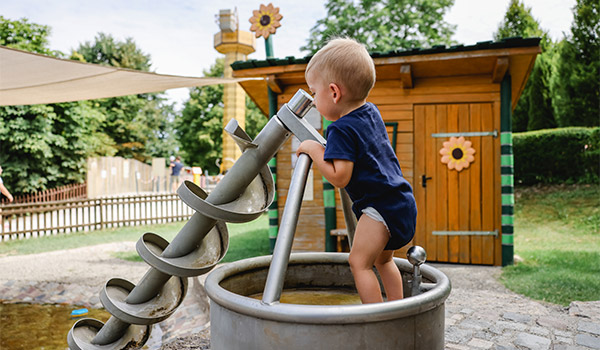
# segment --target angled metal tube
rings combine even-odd
[[[268,274],[263,295],[262,302],[266,304],[272,304],[280,300],[294,237],[306,185],[308,175],[312,161],[310,157],[305,154],[301,154],[297,160],[295,169],[292,176],[277,238],[272,260]]]
[[[352,201],[348,194],[346,190],[342,188],[339,188],[339,192],[341,200],[343,212],[347,230],[348,240],[349,246],[352,247],[355,232],[357,224],[356,218],[352,210]]]
[[[92,341],[92,344],[100,345],[113,343],[124,335],[130,325],[130,324],[124,322],[113,316],[112,315],[97,334]]]
[[[151,250],[144,250],[144,256],[162,267],[152,266],[136,285],[127,281],[114,279],[107,283],[103,296],[114,310],[113,316],[102,326],[101,322],[93,320],[76,323],[68,334],[69,348],[74,349],[114,345],[128,337],[140,337],[150,331],[131,324],[152,324],[170,316],[177,306],[179,292],[184,296],[190,271],[204,271],[190,265],[183,268],[178,265],[166,270],[163,264],[168,264],[167,259],[185,258],[197,251],[207,237],[210,243],[211,232],[222,232],[212,230],[221,220],[238,222],[260,212],[260,208],[246,213],[246,206],[252,207],[259,197],[269,199],[269,183],[262,183],[262,187],[253,182],[258,175],[264,179],[263,171],[269,161],[293,132],[301,141],[311,139],[325,144],[325,139],[303,118],[312,106],[312,97],[300,89],[288,103],[284,105],[252,141],[236,123],[228,125],[226,129],[242,149],[242,155],[214,190],[208,195],[201,190],[188,188],[177,190],[182,200],[196,211],[172,241],[163,245],[161,240],[151,239],[142,243],[142,247],[154,244],[154,249],[163,249],[160,257],[153,257]],[[280,297],[308,173],[312,160],[306,155],[300,155],[293,181],[294,185],[290,190],[281,226],[283,230],[274,255],[276,267],[268,287],[267,300],[278,301]],[[123,287],[129,290],[125,300],[120,300],[112,291]],[[150,303],[156,310],[151,309],[152,317],[141,313],[148,310],[143,303]],[[172,279],[168,271],[175,271],[179,279]],[[155,315],[158,309],[164,311],[167,304],[166,312]],[[214,213],[227,213],[231,216],[221,216]],[[94,332],[96,336],[88,340],[89,335]],[[186,202],[190,195],[195,199]],[[246,189],[252,193],[247,196]],[[140,339],[140,345],[146,341]],[[137,309],[132,305],[140,305]]]

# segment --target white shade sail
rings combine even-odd
[[[159,74],[128,69],[85,63],[72,60],[61,59],[0,46],[0,106],[43,104],[76,101],[162,91],[175,88],[192,87],[239,82],[249,78],[228,78],[190,77]]]

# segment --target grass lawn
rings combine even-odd
[[[43,252],[75,248],[113,242],[136,241],[146,232],[153,232],[161,236],[170,242],[184,225],[186,221],[174,223],[125,227],[87,232],[83,232],[31,239],[0,242],[0,256],[31,254]],[[248,257],[270,254],[270,245],[268,237],[268,218],[266,214],[251,222],[242,224],[227,224],[230,239],[228,251],[223,261],[233,261]],[[135,251],[116,254],[117,257],[133,261],[142,261]]]
[[[566,185],[540,187],[516,188],[515,223],[515,254],[521,257],[523,261],[504,268],[501,280],[509,289],[534,299],[565,305],[575,300],[583,301],[600,300],[600,185]]]

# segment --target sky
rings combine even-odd
[[[49,47],[67,54],[84,42],[92,42],[99,32],[112,35],[116,39],[122,41],[129,37],[133,38],[138,48],[151,56],[152,70],[157,73],[200,77],[221,55],[213,47],[213,37],[219,30],[216,17],[221,9],[237,9],[241,30],[249,31],[252,11],[267,3],[254,0],[103,0],[62,0],[58,1],[38,0],[0,0],[0,15],[11,20],[26,18],[31,22],[50,26]],[[298,48],[306,44],[310,30],[318,20],[326,16],[325,0],[280,0],[273,2],[283,16],[280,27],[273,38],[274,57],[282,58],[288,56],[302,57],[307,54]],[[471,45],[481,41],[493,40],[493,36],[504,16],[510,0],[455,0],[453,6],[445,16],[446,22],[457,25],[453,39],[462,44]],[[554,40],[559,40],[570,31],[575,0],[522,0],[526,7],[530,7],[533,16]],[[180,108],[189,95],[187,89],[171,89],[166,96]],[[250,59],[266,59],[263,37],[257,39],[256,52],[249,55]]]

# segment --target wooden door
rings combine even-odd
[[[500,264],[499,259],[501,251],[500,230],[500,195],[499,158],[500,154],[497,130],[499,130],[499,113],[494,113],[495,103],[476,103],[472,104],[446,104],[414,105],[415,140],[414,190],[418,208],[417,230],[413,243],[425,247],[429,261],[481,264]],[[462,136],[472,143],[471,147],[475,150],[474,159],[467,168],[461,170],[451,169],[441,161],[440,151],[451,136]]]

